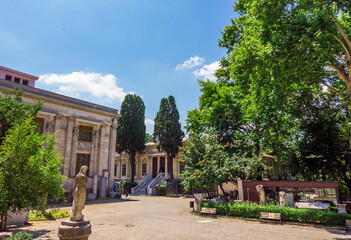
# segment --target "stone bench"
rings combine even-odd
[[[261,212],[260,215],[260,222],[262,222],[262,220],[268,220],[279,221],[280,224],[282,224],[281,217],[281,213],[275,213]]]
[[[215,217],[217,216],[216,209],[217,208],[206,208],[202,207],[200,212],[198,213],[201,215],[209,215]]]
[[[346,233],[351,232],[351,220],[345,220],[346,232],[348,232]]]

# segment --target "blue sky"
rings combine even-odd
[[[211,78],[211,75],[218,66],[218,62],[225,54],[225,50],[218,47],[217,39],[221,37],[220,31],[227,25],[234,16],[231,0],[179,0],[175,1],[157,0],[30,0],[2,1],[2,15],[0,23],[0,65],[40,77],[36,87],[119,109],[125,94],[132,92],[142,96],[146,106],[147,132],[153,133],[152,123],[158,110],[161,99],[170,95],[174,95],[180,114],[182,126],[184,126],[187,113],[198,105],[199,87],[196,79]]]

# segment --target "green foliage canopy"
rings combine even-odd
[[[62,165],[62,158],[56,150],[55,146],[56,140],[54,134],[39,135],[35,130],[36,126],[33,121],[37,113],[41,108],[42,102],[33,105],[22,103],[22,91],[16,90],[14,97],[8,92],[4,92],[2,97],[0,97],[0,129],[1,134],[0,145],[0,214],[1,218],[0,230],[3,227],[8,211],[17,212],[31,208],[44,208],[47,197],[55,198],[59,198],[63,197],[63,191],[62,182],[63,178],[60,168]]]
[[[159,151],[164,151],[167,153],[168,161],[168,171],[170,174],[170,178],[173,179],[173,159],[179,151],[179,147],[182,146],[182,141],[184,134],[181,128],[181,124],[179,122],[179,113],[173,96],[169,96],[168,98],[163,98],[161,101],[160,107],[155,119],[154,131],[153,136],[156,142],[158,142],[158,147],[157,147]]]
[[[0,146],[6,135],[8,130],[15,124],[21,122],[24,118],[29,117],[34,117],[42,107],[42,102],[38,101],[36,105],[32,105],[27,103],[22,103],[22,98],[23,92],[17,88],[14,96],[9,92],[1,92],[4,96],[0,98]]]
[[[204,135],[193,133],[183,149],[183,157],[185,164],[185,172],[182,174],[184,187],[188,191],[194,189],[204,189],[211,188],[212,185],[218,185],[222,188],[223,183],[230,181],[237,181],[237,178],[247,179],[256,178],[266,169],[261,156],[257,157],[253,152],[252,148],[250,152],[247,148],[245,153],[240,151],[233,153],[228,153],[225,146],[223,144],[219,143],[217,137],[208,134]],[[242,142],[234,141],[236,146],[232,148],[240,149],[239,145],[243,144]]]
[[[35,130],[35,124],[33,124],[33,118],[28,118],[20,123],[18,123],[8,130],[8,132],[0,148],[0,214],[6,217],[8,211],[17,212],[31,208],[44,208],[47,197],[56,198],[62,198],[64,191],[62,185],[63,176],[60,169],[62,165],[62,158],[55,148],[56,141],[55,134],[40,135]]]

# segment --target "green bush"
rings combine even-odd
[[[14,234],[10,237],[6,238],[6,240],[33,240],[33,235],[25,232],[19,232],[15,234]]]
[[[44,211],[31,210],[29,216],[29,220],[38,220],[51,219],[64,218],[70,216],[70,213],[66,211],[60,210],[59,206],[58,208],[53,208],[48,210],[44,212]]]
[[[131,191],[131,188],[135,187],[139,184],[137,182],[127,181],[125,183],[124,181],[121,185],[121,188],[123,188],[125,193],[129,193],[130,195]]]
[[[310,223],[315,223],[327,225],[332,226],[345,226],[345,219],[351,219],[351,214],[339,214],[332,211],[326,210],[300,209],[286,207],[282,207],[274,205],[265,205],[265,206],[246,203],[237,203],[233,204],[227,203],[219,203],[206,202],[202,203],[202,207],[213,207],[217,209],[217,214],[220,215],[240,217],[247,218],[254,218],[259,219],[260,213],[261,212],[281,213],[282,220],[285,221],[301,222]]]
[[[159,195],[162,196],[166,196],[166,190],[167,186],[165,185],[161,185],[158,187],[159,193]]]

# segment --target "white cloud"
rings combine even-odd
[[[89,73],[81,71],[82,72],[74,72],[67,74],[45,74],[40,76],[38,81],[39,81],[48,85],[57,85],[59,93],[74,97],[79,97],[81,93],[87,93],[95,97],[100,97],[106,100],[110,101],[116,99],[122,102],[124,98],[127,93],[121,88],[116,85],[117,77],[111,74],[103,75],[99,73]]]
[[[203,64],[205,60],[206,59],[196,56],[192,57],[190,57],[190,59],[185,61],[183,64],[178,64],[175,69],[176,71],[179,70],[187,69],[191,69],[195,67]]]
[[[206,65],[199,69],[197,69],[193,72],[194,74],[197,78],[205,80],[208,79],[211,81],[213,81],[217,78],[214,75],[216,71],[216,70],[220,68],[219,62],[217,61],[214,62],[210,64]]]
[[[145,124],[148,125],[153,125],[156,123],[151,119],[145,119]]]

